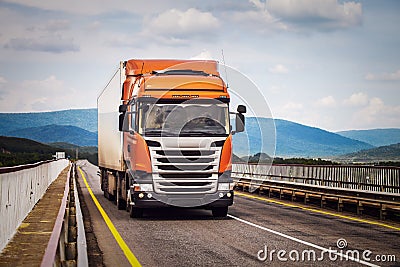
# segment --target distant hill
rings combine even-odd
[[[92,132],[97,132],[97,109],[71,109],[73,110],[68,110],[48,112],[28,113],[0,113],[0,135],[8,135],[8,133],[20,129],[50,125],[54,124],[57,125],[70,125],[78,127],[86,130]]]
[[[79,153],[89,153],[93,154],[98,152],[98,150],[97,146],[80,146],[64,142],[56,142],[52,143],[48,143],[50,146],[66,150],[75,151],[78,149]]]
[[[79,152],[78,158],[88,159],[92,163],[97,165],[98,160],[97,147],[79,147],[79,146],[67,143],[57,143],[45,144],[35,141],[23,138],[15,137],[10,137],[0,136],[0,167],[13,166],[33,163],[52,159],[56,152],[66,152],[66,156],[69,157],[75,158],[76,152],[77,148]]]
[[[383,146],[375,148],[364,150],[359,151],[354,153],[351,153],[337,157],[338,160],[355,162],[378,161],[400,161],[400,143],[396,143],[398,144],[394,144],[387,146]]]
[[[13,166],[33,163],[46,160],[52,159],[52,155],[56,152],[61,150],[35,141],[22,138],[0,136],[0,167]]]
[[[60,149],[63,151],[65,151],[74,158],[76,157],[76,152],[78,152],[78,158],[81,159],[88,159],[92,164],[97,165],[98,163],[98,150],[97,146],[83,146],[83,147],[68,143],[62,142],[57,142],[55,143],[50,143],[48,144],[52,146]]]
[[[323,130],[318,128],[307,126],[289,121],[280,119],[258,118],[246,118],[246,132],[237,134],[233,136],[234,148],[234,153],[239,157],[254,155],[261,152],[270,156],[287,157],[314,157],[328,158],[349,153],[356,152],[360,150],[373,148],[374,146],[368,143],[345,137],[341,135]],[[65,142],[81,146],[97,146],[97,109],[78,109],[76,110],[69,110],[52,112],[36,113],[0,113],[0,135],[14,136],[27,138],[47,143],[58,142]],[[384,140],[386,137],[386,133],[381,133],[380,139]],[[276,126],[276,154],[275,151],[275,124]]]
[[[350,153],[365,149],[373,148],[373,146],[367,143],[355,140],[330,132],[321,129],[300,124],[280,119],[258,118],[246,118],[246,132],[237,134],[233,136],[234,144],[234,153],[239,156],[252,155],[261,152],[272,155],[272,149],[275,136],[273,124],[275,123],[276,129],[276,150],[275,155],[282,157],[328,157]],[[247,135],[249,138],[250,144],[247,143]]]
[[[353,139],[365,142],[375,146],[384,146],[393,144],[400,143],[400,129],[396,128],[389,128],[387,129],[379,129],[361,130],[357,130],[341,131],[337,133],[343,136]]]
[[[54,125],[48,125],[39,127],[25,128],[8,132],[6,136],[11,136],[25,138],[33,140],[43,143],[64,142],[80,146],[97,146],[97,133],[90,132],[86,130],[74,126]]]

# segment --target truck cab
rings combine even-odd
[[[123,160],[125,172],[118,175],[122,182],[116,184],[116,193],[121,192],[118,197],[124,200],[131,217],[142,217],[144,209],[164,206],[193,207],[211,209],[214,217],[223,217],[227,215],[228,207],[233,204],[233,189],[234,183],[231,177],[232,134],[244,130],[244,115],[246,108],[240,105],[236,113],[236,126],[233,132],[229,117],[233,114],[229,110],[230,98],[226,84],[219,74],[217,61],[167,60],[131,60],[122,63],[121,67],[125,70],[125,79],[122,86],[122,96],[119,108],[119,129],[121,133]]]

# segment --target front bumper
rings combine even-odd
[[[148,208],[171,207],[210,208],[217,207],[224,207],[231,206],[233,203],[234,192],[232,190],[224,192],[218,192],[213,194],[197,195],[163,195],[157,194],[153,192],[145,192],[135,191],[131,190],[131,205],[138,208]],[[223,197],[220,197],[219,193],[223,193]]]

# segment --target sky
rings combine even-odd
[[[331,131],[382,128],[400,128],[400,1],[278,0],[239,0],[233,1],[195,0],[100,1],[0,0],[0,112],[37,112],[96,107],[97,97],[117,67],[119,61],[134,58],[214,59],[223,62],[222,50],[225,64],[247,77],[253,82],[265,99],[261,101],[256,97],[246,96],[246,88],[241,88],[242,96],[248,105],[261,109],[269,109],[273,117],[288,120]]]

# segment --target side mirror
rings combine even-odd
[[[124,104],[123,104],[119,106],[119,112],[122,113],[126,112],[127,110],[128,105]]]
[[[246,113],[247,109],[246,111],[246,106],[242,105],[238,105],[237,110],[237,112],[243,114],[241,113]]]
[[[129,132],[129,127],[128,116],[125,116],[126,113],[124,112],[119,115],[119,131],[124,132]]]
[[[236,133],[243,132],[245,129],[245,118],[243,114],[242,113],[238,113],[237,112],[236,117],[235,124],[236,122],[235,129],[236,127],[235,132]]]

